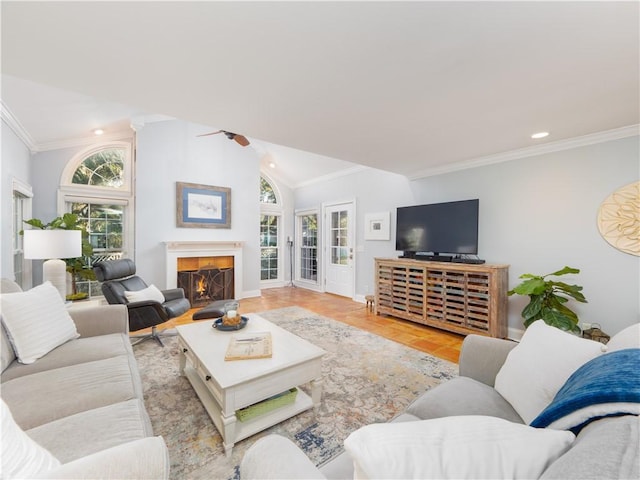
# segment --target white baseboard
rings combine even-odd
[[[318,284],[312,283],[308,283],[297,281],[294,284],[296,288],[301,288],[312,291],[320,293],[323,293],[323,289]]]
[[[516,341],[520,341],[523,335],[525,330],[524,329],[509,327],[508,328],[507,338]]]
[[[363,294],[356,294],[354,298],[353,299],[354,301],[365,304],[366,302],[365,295]]]
[[[254,290],[252,291],[244,291],[240,297],[239,296],[240,299],[244,298],[259,297],[261,296],[261,290]]]

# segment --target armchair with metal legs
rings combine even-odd
[[[135,275],[136,269],[134,262],[130,259],[119,259],[99,262],[92,266],[98,280],[102,283],[101,287],[108,304],[127,304],[129,315],[129,331],[135,331],[150,328],[152,333],[133,337],[137,339],[134,345],[148,339],[153,339],[163,346],[161,336],[167,336],[176,335],[175,331],[169,332],[158,332],[157,326],[188,311],[191,306],[182,288],[163,290],[164,302],[148,300],[129,302],[124,292],[136,292],[149,287],[139,276]]]

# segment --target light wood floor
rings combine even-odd
[[[447,332],[388,316],[378,316],[367,310],[365,305],[344,297],[292,287],[262,289],[262,297],[240,299],[240,313],[257,312],[291,306],[298,306],[333,319],[368,331],[443,359],[457,363],[463,336]],[[191,315],[198,309],[193,309],[182,316],[160,325],[159,329],[170,328],[179,325],[192,323]]]

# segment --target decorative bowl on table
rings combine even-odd
[[[222,331],[232,331],[239,330],[243,328],[247,325],[248,318],[244,316],[237,316],[234,318],[221,317],[213,322],[213,328]]]

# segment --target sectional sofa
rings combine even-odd
[[[538,321],[528,328],[520,344],[500,339],[469,335],[463,342],[459,365],[459,376],[424,393],[401,414],[388,423],[365,426],[345,439],[345,452],[317,468],[292,441],[282,436],[270,435],[258,440],[246,453],[240,466],[241,480],[259,479],[452,478],[640,479],[640,328],[635,324],[614,337],[607,347],[556,329]]]
[[[1,386],[2,408],[2,478],[66,478],[163,479],[169,476],[168,451],[162,438],[153,436],[152,428],[144,403],[140,376],[128,335],[127,307],[113,305],[67,310],[60,297],[49,306],[42,300],[56,290],[46,284],[24,293],[12,282],[3,279],[2,283]],[[38,329],[47,329],[54,316],[67,313],[73,320],[70,338],[37,358],[28,357],[36,350],[35,357],[43,353],[41,344],[25,345],[23,340],[30,341]],[[30,325],[29,330],[20,331],[21,313],[41,324]],[[27,357],[21,363],[20,352]]]

